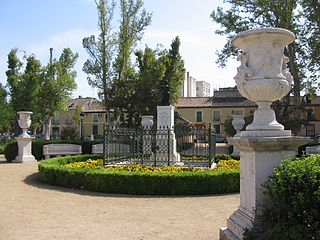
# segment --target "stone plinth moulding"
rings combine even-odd
[[[274,111],[270,107],[271,103],[284,97],[290,90],[292,86],[292,77],[287,67],[288,58],[283,54],[285,46],[294,41],[294,34],[288,30],[277,28],[263,28],[261,29],[250,30],[240,33],[232,39],[232,44],[244,51],[238,58],[241,63],[237,70],[237,74],[234,78],[241,95],[252,101],[257,103],[258,107],[254,114],[254,119],[252,123],[246,127],[246,131],[242,131],[239,135],[229,139],[229,143],[240,149],[240,204],[237,210],[227,218],[227,228],[220,228],[220,240],[237,240],[242,239],[245,229],[259,228],[258,215],[262,213],[265,203],[268,203],[262,184],[264,184],[272,174],[274,168],[279,166],[281,160],[288,156],[294,156],[296,148],[308,142],[309,138],[291,136],[291,130],[284,130],[284,126],[277,122]]]
[[[19,111],[18,114],[19,114],[19,118],[18,122],[20,127],[24,131],[19,136],[19,137],[14,138],[17,140],[18,144],[18,154],[13,162],[19,163],[31,161],[36,161],[34,156],[33,156],[31,151],[32,147],[32,141],[35,137],[31,137],[27,132],[27,129],[30,127],[31,123],[30,114],[31,116],[32,112],[26,111]]]

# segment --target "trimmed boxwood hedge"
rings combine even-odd
[[[82,146],[82,154],[91,154],[92,152],[92,145],[102,143],[102,141],[91,141],[71,140],[42,140],[36,139],[32,141],[32,153],[33,155],[38,161],[44,159],[43,152],[43,146],[47,144],[60,143],[62,143],[77,144]],[[16,141],[13,141],[6,146],[4,150],[4,154],[7,161],[10,162],[15,159],[18,154],[18,145]]]
[[[114,171],[109,171],[101,169],[93,169],[73,168],[62,166],[66,163],[84,161],[88,159],[98,159],[102,156],[94,155],[82,155],[80,156],[57,157],[41,161],[38,165],[40,180],[46,183],[71,188],[84,189],[92,191],[109,193],[126,194],[151,195],[188,195],[215,194],[239,192],[240,179],[239,170],[212,171],[198,172],[170,173],[142,172]]]

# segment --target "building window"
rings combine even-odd
[[[218,124],[216,125],[214,125],[214,129],[216,134],[220,134],[221,133],[220,129],[220,125]]]
[[[198,110],[197,112],[196,110],[196,122],[203,122],[203,111],[202,110]]]
[[[94,114],[92,115],[93,117],[93,122],[99,122],[98,119],[98,114]]]
[[[72,125],[73,123],[71,114],[67,113],[66,115],[65,124],[68,125]]]
[[[244,113],[245,112],[241,109],[235,109],[237,110],[232,110],[232,114],[235,115],[243,115]]]
[[[315,125],[313,124],[308,124],[304,125],[306,126],[306,135],[307,137],[314,138],[315,136]]]
[[[220,115],[220,111],[213,111],[213,121],[220,121],[221,119]]]
[[[92,125],[92,135],[97,136],[98,134],[98,125]]]

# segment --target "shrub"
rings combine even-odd
[[[214,157],[214,162],[217,163],[221,160],[230,160],[232,159],[230,155],[222,153],[220,154],[216,154]]]
[[[39,140],[37,139],[32,141],[32,153],[38,161],[44,159],[43,152],[43,145],[57,143],[64,143],[77,144],[82,145],[82,154],[91,154],[92,152],[92,145],[97,144],[102,142],[100,141],[90,141],[72,140],[66,141],[68,140]],[[18,146],[16,141],[13,141],[10,143],[5,147],[4,154],[7,161],[10,162],[15,159],[18,153]]]
[[[97,159],[102,156],[85,155],[80,156],[74,156],[53,158],[42,161],[38,164],[40,180],[47,183],[55,185],[73,188],[79,188],[94,191],[110,193],[130,194],[167,195],[202,194],[229,193],[238,192],[240,183],[239,170],[227,171],[209,171],[187,172],[176,173],[160,172],[144,172],[114,171],[99,169],[73,168],[64,166],[65,164],[84,161],[88,159]]]
[[[267,227],[264,233],[270,239],[278,240],[283,239],[291,239],[295,240],[302,239],[320,239],[320,213],[319,209],[320,205],[320,155],[312,155],[308,157],[292,159],[294,160],[287,159],[283,161],[279,168],[274,170],[274,176],[270,178],[267,188],[267,193],[270,197],[273,203],[271,208],[268,208],[262,217],[264,223]]]
[[[78,136],[77,129],[74,127],[66,127],[61,130],[61,139],[64,140],[74,140],[78,138]]]

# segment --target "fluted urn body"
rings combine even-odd
[[[19,114],[19,118],[18,123],[20,127],[23,131],[21,135],[18,137],[29,137],[31,136],[27,133],[27,129],[30,127],[31,123],[31,119],[30,117],[33,112],[27,111],[19,111],[18,114]]]
[[[288,58],[284,54],[284,47],[294,41],[295,37],[293,33],[285,29],[275,28],[263,28],[259,29],[242,32],[232,39],[232,44],[243,51],[237,59],[242,63],[237,69],[237,74],[234,78],[241,95],[252,101],[257,103],[259,109],[255,111],[253,123],[247,126],[246,130],[273,131],[284,130],[284,127],[276,121],[275,112],[269,107],[273,101],[279,100],[287,94],[288,94],[292,86],[292,77],[287,66]]]

